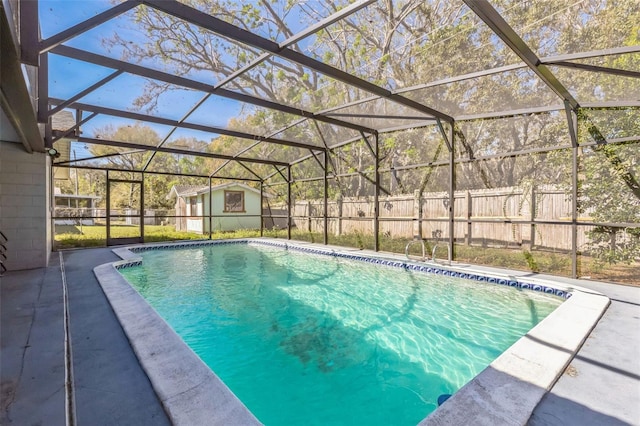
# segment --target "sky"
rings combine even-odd
[[[114,72],[113,69],[97,66],[57,55],[49,54],[50,79],[49,84],[49,96],[67,99]],[[42,38],[46,39],[69,27],[80,23],[114,6],[110,0],[39,0],[39,14]],[[144,113],[133,106],[134,99],[143,93],[145,79],[129,74],[123,74],[79,100],[80,102]],[[115,32],[133,42],[141,39],[141,35],[124,28],[127,24],[126,17],[120,16],[65,42],[66,45],[93,52],[101,55],[120,59],[120,53],[116,51],[109,52],[103,42],[103,38]],[[159,96],[157,110],[153,112],[161,117],[178,120],[202,97],[203,93],[180,89]],[[215,96],[216,101],[206,104],[206,111],[200,109],[187,121],[225,128],[230,118],[237,116],[240,112],[240,105],[236,102]],[[99,115],[83,125],[83,135],[89,137],[95,136],[96,130],[107,125],[117,127],[122,124],[131,124],[131,120]],[[153,126],[162,139],[171,128],[167,126]],[[187,130],[182,130],[173,135],[202,138],[203,134],[192,134]],[[213,84],[216,80],[212,77],[204,82]],[[81,152],[77,156],[81,158],[88,156]],[[80,143],[79,152],[83,149]]]
[[[180,120],[203,97],[203,93],[183,89],[164,92],[157,100],[157,108],[152,112],[141,110],[134,106],[134,101],[143,94],[146,82],[144,78],[128,74],[122,74],[82,98],[77,102],[155,115],[172,120]],[[50,72],[49,97],[68,99],[113,73],[113,69],[89,64],[50,53],[49,58]],[[111,0],[39,0],[41,36],[45,39],[113,7],[115,3]],[[116,33],[129,43],[143,45],[149,41],[146,35],[132,24],[129,17],[130,13],[126,13],[66,41],[66,45],[116,59],[122,59],[122,47],[109,47],[105,40]],[[253,112],[261,108],[217,96],[213,96],[187,118],[187,122],[229,129],[229,119]],[[270,5],[280,13],[282,8],[291,7],[286,14],[280,14],[294,33],[302,31],[306,26],[305,19],[323,19],[333,11],[320,0],[308,0],[293,3],[289,6],[284,2],[276,2]],[[83,136],[95,137],[96,131],[108,125],[115,127],[132,124],[131,120],[99,115],[82,126]],[[255,33],[282,43],[286,37],[281,34],[268,34],[271,25],[265,20],[261,20]],[[158,57],[144,60],[139,65],[167,72],[172,72]],[[200,72],[185,77],[214,85],[217,81],[213,73]],[[181,136],[191,137],[208,142],[220,135],[210,134],[202,140],[203,134],[190,134],[188,130],[182,130],[172,135],[171,139]],[[316,38],[312,35],[298,43],[298,47],[310,56],[319,59],[310,48]],[[172,129],[166,126],[153,126],[162,140]],[[323,87],[335,83],[341,91],[343,84],[326,77]],[[277,62],[282,70],[291,65],[286,60],[280,58]],[[369,96],[361,91],[360,96]],[[266,133],[257,136],[271,136]],[[229,62],[235,60],[229,56]]]

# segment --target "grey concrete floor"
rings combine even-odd
[[[95,266],[117,259],[109,248],[68,251],[63,252],[69,295],[76,416],[78,425],[165,425],[169,422],[144,372],[140,366],[92,271]],[[1,323],[0,335],[1,425],[65,425],[64,350],[62,284],[58,253],[54,253],[49,268],[11,272],[0,279]],[[545,425],[640,425],[640,288],[581,281],[580,285],[602,292],[612,299],[611,305],[564,374],[535,410],[529,424],[536,426]]]
[[[69,309],[74,367],[75,400],[77,421],[79,425],[168,425],[169,421],[146,375],[139,364],[126,336],[93,273],[94,267],[107,262],[119,260],[109,249],[92,249],[86,250],[64,252],[64,260],[66,276],[69,292]]]
[[[581,283],[582,285],[607,295],[611,300],[611,304],[583,346],[559,380],[534,411],[529,423],[533,426],[588,425],[640,425],[640,288],[602,283]]]
[[[88,249],[64,252],[64,263],[68,288],[70,327],[73,361],[75,415],[77,425],[166,425],[170,423],[146,375],[140,366],[119,323],[93,274],[94,266],[119,259],[108,249]],[[62,306],[62,284],[58,253],[53,253],[50,267],[36,270],[11,272],[2,277],[0,287],[2,302],[2,361],[1,366],[2,388],[1,425],[65,425],[63,304]]]
[[[63,309],[63,301],[60,268],[53,262],[50,268],[11,272],[0,278],[0,376],[1,402],[0,425],[65,425],[65,388]]]

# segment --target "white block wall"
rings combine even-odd
[[[51,249],[50,217],[49,206],[49,178],[48,165],[49,157],[43,153],[27,153],[21,144],[0,141],[0,230],[8,237],[6,266],[8,270],[30,269],[47,266]]]

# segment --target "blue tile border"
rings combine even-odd
[[[136,266],[140,266],[142,263],[142,261],[128,261],[125,263],[120,263],[115,265],[115,268],[118,270]]]
[[[519,289],[537,291],[567,299],[572,296],[571,292],[545,285],[522,281],[502,278],[479,273],[469,273],[454,271],[434,265],[425,265],[402,261],[340,252],[330,249],[323,249],[296,245],[287,242],[247,239],[240,239],[236,240],[214,240],[180,243],[139,246],[128,248],[132,253],[140,253],[145,251],[190,249],[200,247],[235,244],[262,245],[277,247],[287,250],[293,250],[313,254],[331,256],[351,260],[398,268],[431,274],[441,275],[518,288]],[[118,270],[141,265],[141,259],[119,263],[114,266]]]

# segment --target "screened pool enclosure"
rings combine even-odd
[[[84,1],[9,1],[16,19],[25,70],[37,70],[37,118],[45,127],[45,143],[54,157],[53,179],[61,193],[96,197],[92,208],[53,210],[53,219],[78,217],[78,225],[55,225],[56,235],[93,233],[82,219],[92,219],[101,244],[188,238],[228,237],[234,235],[216,230],[216,220],[250,214],[238,208],[215,213],[214,197],[198,199],[208,188],[236,181],[261,193],[260,228],[240,232],[401,253],[412,239],[424,240],[428,257],[529,270],[626,282],[637,279],[640,268],[640,2],[634,0],[599,0],[301,1]],[[177,234],[177,225],[184,220],[202,221],[205,233]],[[168,197],[173,186],[193,188],[185,209],[177,209],[181,197]],[[410,256],[421,257],[420,244],[412,244]]]

